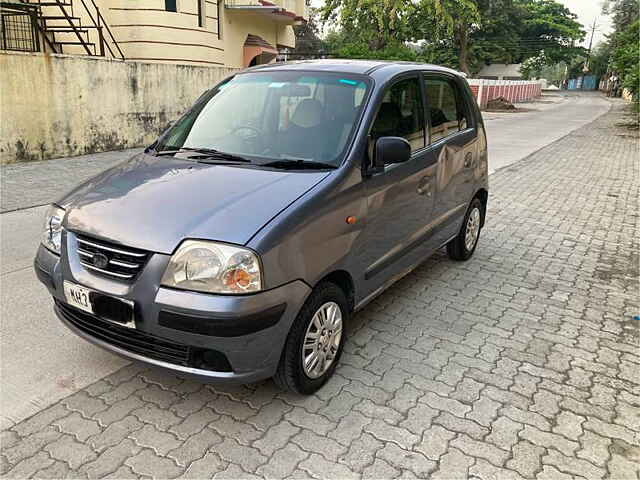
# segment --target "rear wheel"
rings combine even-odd
[[[332,375],[340,358],[345,338],[345,329],[349,314],[347,298],[343,291],[335,284],[326,282],[317,286],[305,303],[293,324],[287,339],[274,380],[281,388],[301,394],[310,394],[318,390]]]
[[[455,260],[462,261],[468,260],[473,254],[477,246],[478,241],[482,224],[482,203],[478,198],[474,198],[471,203],[465,216],[462,226],[458,235],[446,245],[447,252],[450,258]]]

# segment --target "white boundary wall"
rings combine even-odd
[[[503,97],[513,103],[523,102],[528,101],[541,95],[542,91],[542,85],[539,81],[525,80],[499,80],[469,79],[468,82],[474,95],[477,100],[478,104],[481,108],[486,108],[488,101],[499,97]]]

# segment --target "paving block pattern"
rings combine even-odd
[[[316,395],[305,397],[280,392],[271,381],[246,386],[214,387],[135,363],[126,367],[1,433],[0,472],[3,478],[139,478],[285,478],[602,479],[639,479],[640,462],[640,320],[638,272],[640,191],[636,141],[615,125],[621,113],[613,112],[492,177],[488,221],[474,259],[459,264],[438,253],[353,318],[344,355],[334,378]]]

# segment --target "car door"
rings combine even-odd
[[[386,136],[397,136],[406,138],[413,148],[410,160],[404,163],[388,165],[379,171],[371,173],[365,181],[367,200],[367,220],[365,235],[365,246],[361,254],[362,264],[365,268],[365,291],[372,292],[407,267],[415,264],[424,254],[425,250],[422,242],[425,232],[425,226],[430,223],[434,205],[434,191],[436,168],[436,159],[427,152],[425,137],[425,122],[424,93],[418,72],[395,80],[387,89],[379,106],[370,134],[370,152],[376,139]]]
[[[437,169],[435,185],[435,205],[433,213],[436,231],[432,237],[440,246],[457,234],[469,203],[472,197],[474,181],[473,170],[478,159],[477,138],[477,128],[461,80],[452,75],[435,73],[426,73],[423,77],[427,107],[430,144],[428,149],[436,159]]]

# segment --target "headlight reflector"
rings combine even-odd
[[[51,251],[59,255],[61,251],[62,223],[65,214],[65,210],[52,204],[46,212],[44,225],[41,239],[42,245]]]
[[[209,241],[191,240],[185,240],[171,258],[162,278],[162,285],[182,289],[210,293],[233,294],[253,293],[262,290],[260,261],[255,253],[245,248]]]

